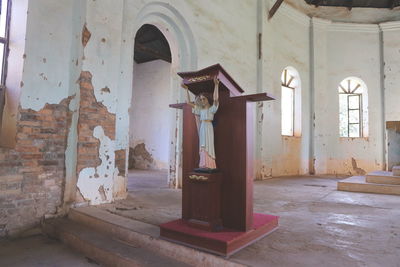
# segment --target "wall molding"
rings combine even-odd
[[[330,20],[323,19],[315,17],[312,17],[311,20],[312,26],[313,24],[314,29],[322,30],[326,30],[332,23],[332,21]]]
[[[178,51],[173,51],[170,43],[171,53],[178,52],[174,59],[179,60],[179,69],[185,71],[196,70],[198,62],[197,55],[197,47],[194,35],[189,24],[181,13],[173,6],[167,3],[156,1],[148,3],[142,7],[136,17],[134,24],[134,32],[135,34],[140,27],[145,24],[151,24],[157,26],[162,32],[169,42],[175,43],[178,47]],[[171,33],[173,37],[171,40]]]
[[[359,32],[364,33],[378,33],[379,31],[379,25],[377,24],[368,24],[348,23],[332,22],[328,30],[330,31],[343,32],[350,32],[355,33]]]
[[[392,31],[399,31],[400,29],[400,21],[394,21],[392,22],[386,22],[378,24],[380,28],[383,32]]]
[[[307,26],[307,28],[310,24],[311,18],[305,14],[301,12],[289,5],[284,2],[283,2],[277,13],[281,14],[286,17],[300,24],[300,25]]]

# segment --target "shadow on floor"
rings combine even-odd
[[[0,241],[0,266],[14,266],[12,267],[21,266],[38,267],[47,266],[68,267],[72,266],[76,267],[99,266],[98,264],[90,260],[80,253],[73,250],[66,245],[56,240],[48,238],[42,235],[33,236],[12,240],[6,240]]]

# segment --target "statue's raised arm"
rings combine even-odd
[[[219,90],[219,79],[216,77],[214,77],[214,86],[213,101],[214,105],[218,106]]]

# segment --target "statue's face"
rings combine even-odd
[[[200,104],[204,107],[208,105],[209,103],[207,97],[203,96],[205,95],[200,95],[199,101],[200,99]]]

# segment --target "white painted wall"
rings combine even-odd
[[[132,101],[130,112],[130,126],[129,130],[130,140],[130,147],[134,148],[138,144],[144,143],[148,152],[151,154],[154,161],[151,166],[145,168],[154,169],[168,169],[169,146],[171,122],[171,115],[174,111],[169,106],[171,103],[171,64],[162,60],[153,61],[134,65]]]
[[[59,102],[70,95],[70,87],[74,86],[71,82],[70,75],[70,71],[78,66],[75,65],[74,51],[78,49],[76,39],[80,40],[80,36],[76,36],[77,32],[74,32],[74,24],[81,22],[74,19],[75,6],[80,4],[78,0],[64,2],[47,0],[37,0],[39,1],[29,2],[27,26],[26,31],[26,38],[24,70],[22,80],[24,84],[22,91],[20,102],[22,108],[26,109],[30,108],[37,111],[44,107],[45,103],[54,104]]]
[[[367,172],[382,168],[383,155],[382,150],[382,113],[380,79],[379,31],[377,25],[333,23],[326,26],[324,32],[319,31],[316,40],[323,39],[324,42],[316,41],[316,45],[323,45],[327,48],[317,47],[318,51],[316,58],[317,63],[315,69],[316,90],[315,105],[316,116],[315,141],[316,173],[326,173],[353,174],[359,172],[358,167]],[[367,138],[339,138],[339,115],[338,86],[341,81],[350,76],[354,76],[360,78],[366,83],[368,92],[369,128],[369,134]]]
[[[297,11],[287,5],[283,4],[279,10],[270,21],[264,18],[264,27],[263,38],[264,44],[263,49],[264,59],[263,63],[264,69],[263,74],[264,90],[276,97],[276,101],[264,102],[263,115],[262,148],[261,163],[257,171],[257,178],[264,179],[273,176],[304,174],[308,173],[309,143],[309,40],[309,18]],[[289,137],[281,135],[281,79],[282,71],[289,66],[295,68],[299,72],[301,94],[297,99],[301,104],[299,120],[295,121],[300,132],[299,136]],[[269,3],[272,7],[273,2]]]
[[[384,73],[385,77],[384,82],[385,96],[384,100],[385,110],[385,121],[400,121],[400,110],[399,106],[400,100],[400,50],[399,46],[400,40],[400,22],[388,22],[380,24],[380,27],[382,31],[382,37],[384,46],[383,51]],[[398,133],[392,129],[386,132],[387,136],[387,147],[385,147],[387,166],[390,171],[392,166],[399,163],[400,155],[400,138]]]
[[[381,28],[383,32],[384,52],[384,59],[385,67],[384,71],[385,75],[385,116],[387,121],[400,121],[400,110],[399,106],[400,100],[400,22],[389,22],[380,24]]]

